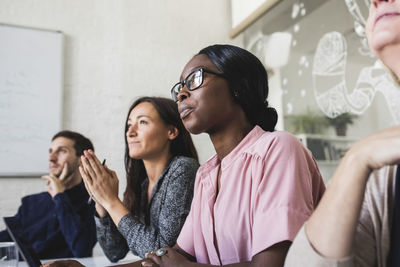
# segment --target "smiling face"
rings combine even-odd
[[[203,83],[198,89],[191,91],[187,91],[186,85],[178,95],[178,109],[182,120],[187,130],[193,134],[206,133],[212,134],[222,128],[234,118],[237,111],[238,105],[234,101],[230,93],[227,80],[221,77],[211,73],[204,72],[204,78]],[[183,71],[181,77],[181,81],[187,77],[191,73],[195,70],[201,67],[217,72],[220,72],[217,68],[206,55],[201,54],[195,56],[188,62]]]
[[[177,130],[173,127],[164,123],[164,122],[152,104],[148,102],[142,102],[133,108],[128,117],[126,137],[129,149],[129,157],[136,159],[148,160],[153,159],[170,154],[170,143],[177,135]]]
[[[68,170],[67,171],[67,177],[74,173],[78,173],[78,168],[80,161],[79,157],[76,155],[76,151],[74,147],[74,141],[68,138],[62,137],[56,137],[51,143],[49,151],[49,170],[51,174],[57,177],[61,174],[64,164],[67,163]]]
[[[400,45],[400,0],[389,0],[385,1],[379,0],[371,0],[369,15],[366,26],[366,32],[370,48],[376,56],[382,59],[384,49],[390,46],[396,45]]]

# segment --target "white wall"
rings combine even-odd
[[[123,164],[123,128],[128,107],[136,97],[144,95],[153,95],[169,97],[169,89],[178,79],[185,64],[194,54],[207,45],[217,43],[232,43],[241,44],[241,39],[230,40],[228,36],[230,28],[230,6],[228,0],[141,0],[20,0],[0,0],[0,23],[3,23],[63,31],[65,35],[65,46],[63,128],[78,131],[88,136],[93,141],[99,158],[107,158],[108,167],[116,170],[120,178],[120,188],[125,188]],[[10,179],[0,178],[0,217],[14,215],[20,203],[20,196],[44,190],[44,183],[38,178],[14,178]],[[215,152],[206,135],[194,137],[202,163]],[[0,230],[4,227],[0,221]]]

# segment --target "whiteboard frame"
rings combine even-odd
[[[51,137],[55,135],[57,132],[62,130],[63,120],[63,98],[65,83],[64,71],[65,59],[65,36],[63,32],[59,30],[55,30],[42,28],[19,25],[10,24],[6,23],[0,23],[0,27],[8,27],[28,30],[48,32],[51,33],[60,34],[61,39],[60,56],[61,56],[60,61],[60,82],[59,95],[57,100],[59,109],[58,120],[58,125],[56,125],[57,130],[53,133],[49,133],[49,136],[51,136],[48,141],[48,146],[50,146],[51,141]],[[48,173],[48,169],[44,172],[39,171],[25,172],[2,172],[0,169],[0,178],[36,178]],[[45,162],[48,160],[46,156],[45,158],[41,159]]]

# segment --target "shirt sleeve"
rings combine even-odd
[[[0,242],[9,242],[13,241],[10,236],[7,230],[6,229],[2,231],[0,231]],[[20,207],[19,207],[16,215],[14,216],[13,217],[20,223],[21,218],[22,214],[22,208],[23,202]]]
[[[65,193],[56,194],[53,199],[55,206],[56,215],[59,223],[61,232],[62,232],[66,242],[74,257],[88,257],[92,255],[92,249],[96,242],[96,232],[94,220],[94,210],[93,203],[90,205],[86,203],[81,203],[81,205],[74,209],[67,194]]]
[[[310,243],[307,237],[303,226],[300,230],[293,243],[290,248],[285,261],[284,267],[296,267],[300,266],[315,267],[354,267],[354,261],[353,257],[348,257],[340,260],[327,258],[317,253]]]
[[[146,253],[158,248],[166,246],[173,246],[176,242],[178,236],[189,212],[193,194],[194,179],[197,171],[198,165],[194,166],[192,163],[180,162],[180,165],[173,170],[168,178],[164,176],[164,183],[167,182],[167,187],[165,199],[160,209],[158,224],[158,228],[151,224],[147,225],[141,222],[137,217],[130,214],[123,217],[119,222],[118,229],[125,238],[131,251],[142,258]]]
[[[393,220],[393,213],[395,201],[396,166],[386,166],[371,173],[367,183],[362,206],[358,223],[356,230],[353,248],[355,266],[369,267],[372,266],[386,266],[390,248],[390,231]]]
[[[103,218],[95,217],[97,238],[100,245],[104,253],[108,259],[112,262],[116,262],[121,259],[124,258],[129,250],[129,248],[125,239],[118,230],[111,218],[107,214],[107,216]]]
[[[21,200],[21,204],[18,209],[17,213],[13,217],[15,221],[19,224],[19,226],[20,228],[22,224],[23,225],[24,218],[23,213],[24,215],[24,208],[26,208],[24,205],[24,201]],[[0,242],[8,242],[13,241],[7,230],[6,229],[2,231],[0,231]]]
[[[12,241],[11,237],[9,235],[7,230],[2,230],[4,231],[0,231],[0,242],[7,242]]]
[[[292,241],[301,227],[311,214],[317,204],[314,195],[318,192],[314,192],[316,182],[321,183],[322,179],[319,173],[318,168],[309,151],[305,149],[301,143],[293,136],[287,133],[283,133],[276,137],[269,146],[264,160],[260,161],[254,165],[254,173],[261,172],[255,177],[260,177],[258,181],[254,181],[260,185],[258,185],[256,197],[252,208],[253,216],[253,226],[252,231],[253,235],[252,252],[252,256],[282,241]]]

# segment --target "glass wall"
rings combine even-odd
[[[301,1],[282,0],[244,31],[244,46],[258,56],[266,66],[270,76],[270,104],[276,107],[280,116],[278,129],[284,129],[297,134],[320,138],[322,143],[329,139],[329,147],[324,149],[324,144],[320,145],[322,148],[320,164],[329,159],[334,159],[331,155],[335,149],[333,141],[338,140],[353,141],[384,128],[400,123],[400,90],[392,81],[390,76],[379,61],[370,53],[365,35],[364,26],[368,14],[369,0],[305,0]],[[347,127],[347,132],[335,132],[343,122]],[[327,171],[325,175],[330,176],[332,171]],[[335,137],[343,134],[347,137]]]

